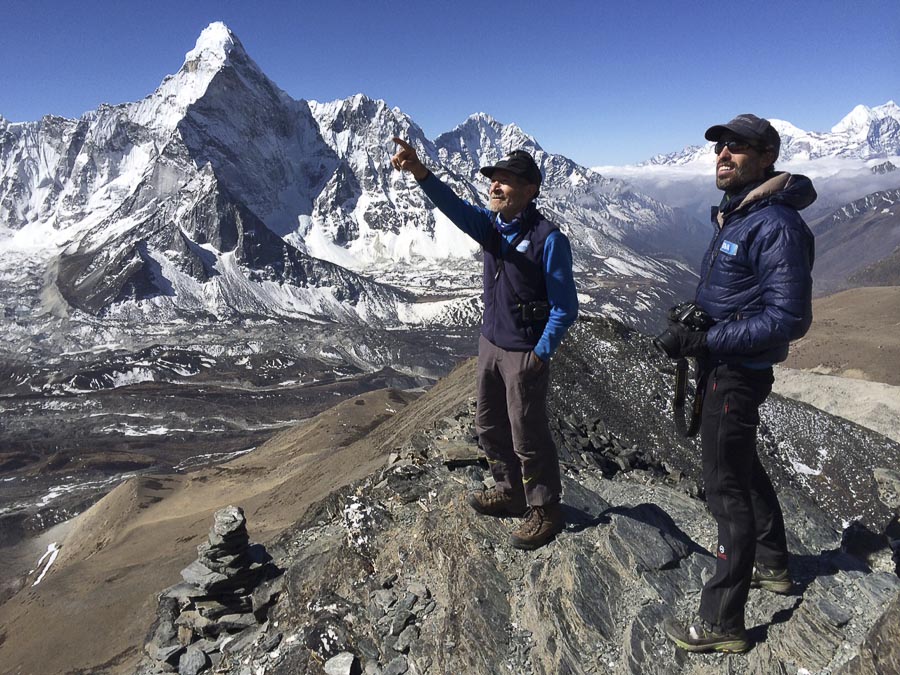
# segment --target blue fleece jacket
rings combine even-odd
[[[543,260],[548,301],[550,305],[549,319],[539,341],[533,351],[541,360],[548,361],[559,345],[567,329],[577,319],[578,301],[572,270],[572,255],[569,240],[558,229],[548,236],[544,246]],[[430,172],[419,184],[436,207],[461,230],[483,246],[487,245],[494,229],[496,214],[486,209],[471,204],[460,198],[445,184]],[[498,217],[498,222],[503,239],[502,246],[508,246],[515,238],[519,231],[518,223],[505,223]]]

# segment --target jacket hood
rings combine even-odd
[[[817,199],[817,194],[810,179],[804,175],[781,172],[774,175],[748,193],[738,207],[730,213],[745,211],[751,206],[760,206],[772,204],[784,204],[799,211],[811,205]],[[717,216],[720,226],[724,223],[724,215],[720,212]]]

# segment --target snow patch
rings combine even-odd
[[[37,579],[33,582],[32,586],[36,586],[41,582],[53,563],[56,559],[61,548],[61,546],[55,542],[49,544],[46,552],[42,555],[37,564],[36,569],[45,564]]]

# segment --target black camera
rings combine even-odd
[[[550,304],[546,301],[533,301],[526,303],[520,303],[518,306],[521,312],[522,321],[525,323],[535,323],[546,322],[549,318]]]
[[[687,360],[682,357],[677,360],[675,370],[675,390],[673,398],[673,412],[676,431],[684,437],[692,437],[696,435],[700,426],[704,393],[706,384],[705,377],[702,373],[704,366],[701,358],[696,360],[694,377],[697,383],[689,420],[686,419],[685,410],[687,379]],[[673,358],[680,352],[680,341],[673,330],[673,326],[679,324],[694,332],[706,331],[716,323],[707,312],[692,302],[682,302],[670,309],[668,314],[669,328],[660,335],[653,339],[654,346],[668,357]]]
[[[668,313],[668,320],[670,324],[681,324],[693,331],[706,331],[713,326],[715,322],[708,313],[693,302],[682,302],[670,309]],[[678,339],[667,330],[653,339],[654,346],[669,357],[676,352],[679,346]]]
[[[714,321],[708,313],[693,302],[683,302],[673,307],[669,310],[668,319],[670,323],[680,323],[695,331],[705,331],[710,329],[714,325]]]

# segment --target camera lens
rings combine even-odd
[[[655,348],[670,358],[674,358],[674,356],[677,352],[679,344],[678,340],[668,331],[666,331],[655,338],[652,341]]]

